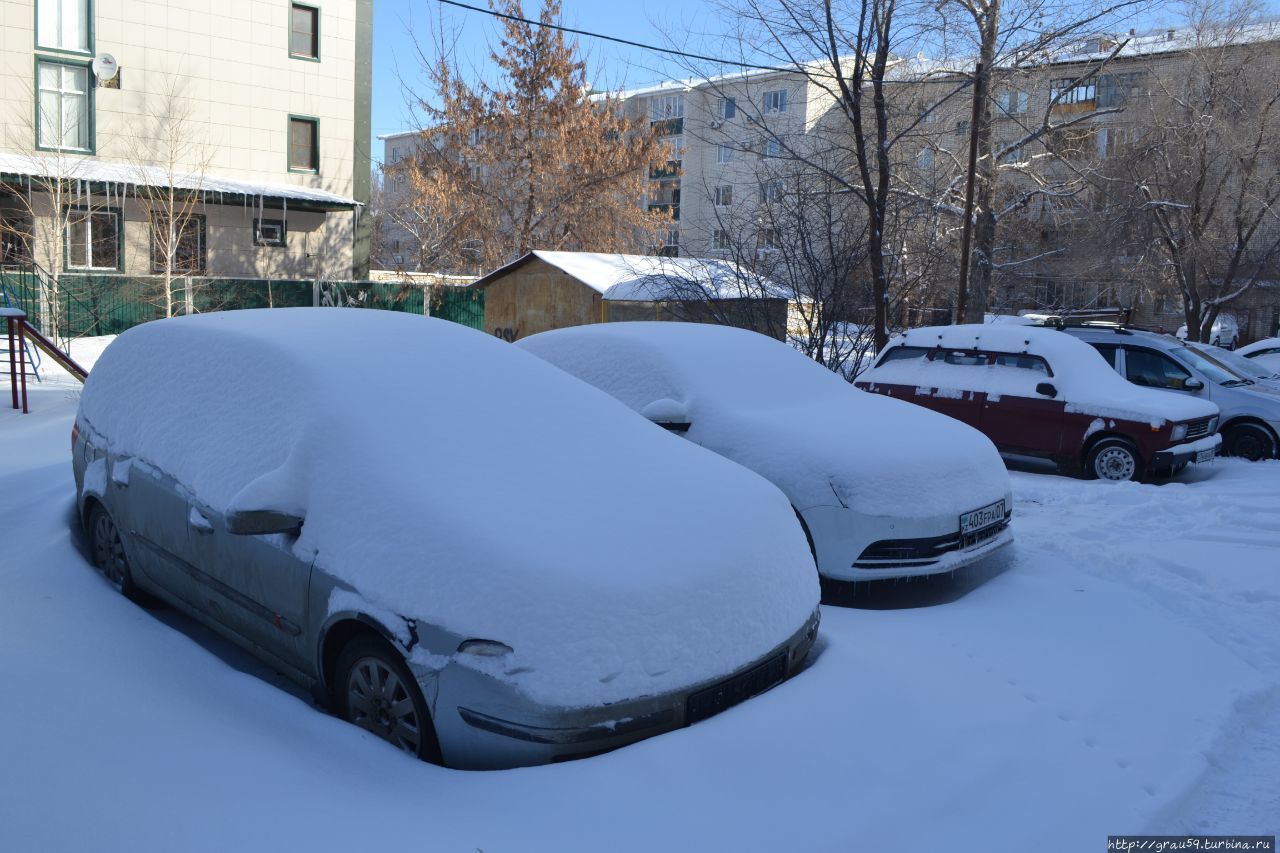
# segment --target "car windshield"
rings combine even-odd
[[[1230,351],[1215,348],[1211,350],[1200,346],[1189,346],[1188,349],[1192,349],[1206,357],[1220,363],[1235,373],[1247,378],[1275,380],[1280,377],[1275,371],[1269,370],[1259,363]]]
[[[1229,387],[1241,385],[1253,384],[1252,380],[1241,376],[1225,365],[1204,353],[1186,346],[1171,349],[1170,354],[1190,365],[1208,377],[1214,383]]]

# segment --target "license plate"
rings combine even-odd
[[[686,709],[686,723],[690,724],[707,718],[743,701],[773,686],[785,677],[787,657],[783,652],[747,671],[689,696]]]
[[[1001,500],[987,506],[962,514],[959,518],[961,535],[963,536],[980,531],[984,529],[1003,522],[1006,516],[1005,501]]]
[[[1211,461],[1214,457],[1214,449],[1205,449],[1197,452],[1195,460],[1197,464]]]

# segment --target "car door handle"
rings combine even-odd
[[[212,533],[214,529],[212,523],[196,508],[192,507],[189,512],[189,524],[198,534],[207,535]]]

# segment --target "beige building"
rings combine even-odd
[[[4,231],[3,262],[37,264],[49,272],[150,275],[164,271],[172,233],[172,271],[184,274],[244,278],[348,279],[365,277],[368,248],[359,213],[369,197],[372,0],[329,0],[323,3],[251,0],[0,0],[0,230]]]

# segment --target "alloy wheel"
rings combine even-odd
[[[98,511],[94,522],[93,533],[93,553],[96,566],[101,570],[109,582],[119,590],[123,591],[128,577],[128,564],[118,532],[111,518],[103,511]]]
[[[347,683],[347,705],[349,721],[409,753],[418,754],[422,736],[421,722],[411,694],[397,673],[378,657],[362,657],[352,666]]]

